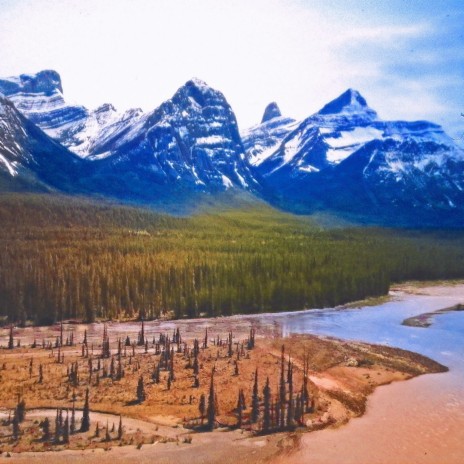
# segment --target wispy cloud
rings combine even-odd
[[[235,110],[241,127],[257,123],[266,104],[275,99],[287,114],[301,118],[317,110],[348,87],[358,88],[381,115],[393,118],[413,119],[426,117],[451,126],[456,105],[464,107],[462,84],[464,73],[463,5],[458,2],[433,2],[425,9],[422,2],[394,0],[375,2],[359,0],[253,0],[130,0],[18,0],[12,1],[0,0],[0,61],[3,75],[32,72],[45,68],[55,68],[61,73],[66,97],[92,107],[109,100],[121,108],[137,106],[150,110],[167,98],[190,77],[197,76],[223,91]]]

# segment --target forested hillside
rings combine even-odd
[[[434,232],[363,228],[324,230],[308,219],[284,214],[264,206],[259,206],[180,218],[162,215],[146,210],[47,195],[2,195],[0,201],[0,311],[5,323],[31,321],[40,324],[71,318],[85,319],[135,317],[155,318],[165,314],[179,318],[290,310],[331,306],[366,297],[386,294],[391,283],[408,279],[436,279],[464,277],[464,236],[459,232]]]

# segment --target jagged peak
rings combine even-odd
[[[95,113],[99,113],[106,112],[110,111],[115,112],[117,111],[115,107],[110,103],[105,103],[101,105],[94,110]]]
[[[57,91],[63,93],[61,78],[58,72],[51,70],[43,70],[34,74],[23,74],[16,76],[4,78],[0,78],[0,92],[4,93],[7,96],[21,92],[26,93],[43,93],[46,95],[50,95]]]
[[[196,77],[192,77],[191,79],[187,81],[185,85],[193,85],[200,88],[210,88],[206,82]]]
[[[367,103],[364,97],[355,89],[350,88],[333,100],[324,106],[318,113],[322,115],[346,113],[366,112],[376,113],[371,109],[369,108]]]
[[[277,117],[281,117],[282,115],[280,110],[276,102],[271,102],[266,106],[261,122],[261,124],[266,122]]]
[[[208,106],[213,101],[218,99],[222,100],[225,99],[221,92],[214,89],[201,79],[196,78],[192,78],[185,83],[182,87],[180,87],[172,99],[172,101],[179,103],[184,104],[184,99],[187,98],[201,107]]]

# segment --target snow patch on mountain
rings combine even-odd
[[[337,164],[352,154],[363,144],[375,139],[383,139],[383,131],[375,127],[355,127],[350,130],[337,132],[333,133],[331,129],[325,127],[320,129],[321,133],[325,135],[324,140],[328,145],[328,149],[326,154],[327,160],[331,163]]]

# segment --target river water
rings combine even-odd
[[[367,412],[363,417],[352,420],[348,425],[336,430],[329,429],[303,435],[300,448],[294,453],[280,460],[287,463],[382,464],[403,463],[407,464],[422,463],[444,464],[451,463],[464,463],[464,312],[458,312],[436,315],[430,328],[405,327],[400,324],[405,318],[440,309],[464,302],[464,286],[434,287],[423,290],[424,295],[396,294],[395,300],[381,305],[354,309],[330,309],[283,316],[281,321],[284,334],[301,333],[313,333],[390,345],[421,353],[438,361],[450,368],[448,373],[428,375],[378,388],[369,400]]]
[[[436,316],[430,328],[402,327],[401,322],[406,318],[455,305],[464,302],[464,285],[451,286],[437,286],[420,289],[421,294],[394,292],[392,301],[380,305],[351,309],[328,309],[247,317],[239,316],[209,320],[162,322],[151,322],[146,324],[147,333],[172,332],[176,326],[187,336],[202,337],[206,328],[214,325],[215,331],[246,334],[252,324],[259,332],[286,336],[309,333],[390,345],[414,351],[430,357],[449,367],[450,372],[424,376],[378,388],[369,399],[367,413],[362,417],[351,420],[349,424],[338,429],[327,429],[302,435],[299,449],[278,459],[278,464],[464,464],[464,312],[452,312]],[[50,327],[21,329],[16,332],[23,342],[41,341],[43,337],[52,341],[59,334],[60,327]],[[77,341],[81,341],[85,329],[91,343],[99,344],[103,328],[103,324],[79,325],[66,325],[66,333],[73,330]],[[140,329],[140,323],[109,323],[108,328],[112,338],[130,335],[133,340]],[[0,339],[0,344],[4,346],[8,340],[8,332],[5,328]]]

